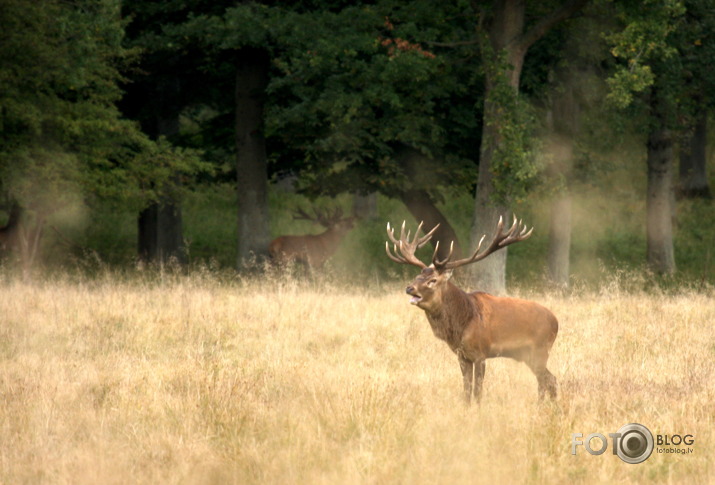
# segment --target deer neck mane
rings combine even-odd
[[[457,346],[465,329],[478,313],[478,309],[475,304],[474,300],[466,293],[455,285],[448,281],[442,291],[441,300],[441,304],[432,309],[425,310],[429,322],[436,336],[444,340],[452,347]]]

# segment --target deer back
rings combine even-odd
[[[558,332],[558,321],[551,311],[536,302],[510,297],[500,297],[481,292],[468,294],[479,310],[479,321],[473,321],[466,330],[463,339],[463,345],[480,349],[488,356],[498,356],[520,349],[529,349],[550,348],[554,341]]]

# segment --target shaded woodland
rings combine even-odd
[[[655,275],[677,275],[678,240],[686,241],[688,258],[705,266],[703,279],[710,281],[709,252],[714,236],[710,182],[711,118],[715,88],[715,2],[702,0],[634,2],[625,0],[401,2],[237,2],[116,0],[40,1],[0,0],[0,254],[3,266],[29,274],[63,252],[67,265],[92,253],[111,261],[111,250],[96,251],[85,228],[108,223],[100,214],[131,213],[136,237],[131,249],[138,262],[189,264],[186,232],[206,230],[186,224],[186,201],[200,193],[218,193],[229,184],[234,192],[234,234],[231,265],[241,271],[266,259],[274,233],[288,234],[294,227],[275,224],[304,209],[271,202],[287,187],[291,197],[354,211],[358,228],[377,215],[376,200],[392,200],[428,229],[440,224],[433,241],[454,241],[457,256],[468,253],[484,234],[493,232],[496,221],[535,203],[546,205],[544,273],[549,283],[564,288],[570,285],[575,201],[586,189],[610,190],[608,172],[625,163],[637,186],[642,183],[645,214],[633,231],[644,233],[641,264]],[[508,252],[504,249],[463,275],[470,286],[500,293],[505,291]],[[696,224],[679,223],[678,206],[700,199]],[[453,200],[467,197],[472,205],[457,220],[445,210]],[[369,252],[380,253],[385,247],[377,243]]]

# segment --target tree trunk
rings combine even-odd
[[[186,253],[183,238],[181,209],[179,205],[168,198],[160,203],[153,203],[147,208],[140,212],[138,222],[138,244],[140,258],[146,262],[159,262],[163,263],[173,260],[183,265],[186,261]]]
[[[409,211],[415,218],[418,221],[424,222],[423,227],[423,232],[428,232],[439,223],[439,227],[432,237],[431,243],[434,248],[440,240],[438,257],[443,258],[447,257],[450,251],[450,244],[454,242],[453,258],[459,258],[462,254],[462,250],[455,232],[453,228],[428,195],[426,191],[422,190],[412,190],[401,194],[401,199]]]
[[[680,196],[688,198],[710,198],[711,194],[706,170],[707,160],[706,148],[707,146],[707,113],[702,113],[697,120],[694,132],[680,152],[679,183],[679,188],[678,192]]]
[[[483,234],[492,235],[499,216],[507,217],[507,201],[496,203],[492,200],[495,192],[492,169],[495,151],[501,142],[501,132],[506,119],[504,110],[492,99],[495,87],[505,82],[518,94],[520,78],[525,56],[530,46],[548,32],[550,28],[573,14],[585,5],[586,0],[574,0],[566,1],[550,13],[533,22],[528,30],[524,31],[526,8],[526,2],[522,0],[497,0],[493,3],[492,18],[488,26],[488,41],[481,48],[485,66],[485,92],[484,113],[475,206],[471,233],[472,245],[476,245]],[[470,266],[470,277],[479,289],[498,294],[505,292],[507,248],[493,254],[478,264]],[[506,61],[508,68],[502,69],[502,59]]]
[[[496,203],[493,199],[495,188],[491,169],[496,145],[500,142],[499,127],[502,121],[497,113],[498,109],[492,108],[487,100],[485,104],[485,117],[483,126],[478,175],[475,199],[475,206],[470,236],[471,240],[470,247],[476,247],[483,235],[492,235],[500,216],[508,223],[511,216],[505,203]],[[506,264],[508,247],[494,253],[476,265],[468,266],[469,276],[473,283],[474,287],[480,290],[496,294],[503,294],[506,290]],[[489,98],[489,89],[487,88],[486,97]]]
[[[670,131],[662,127],[655,129],[650,133],[647,144],[647,161],[648,171],[647,194],[647,261],[652,270],[661,274],[671,274],[675,272],[675,265],[673,245],[673,232],[672,227],[673,205],[672,165],[673,153],[673,137]]]
[[[498,67],[487,67],[485,75],[484,117],[480,151],[478,177],[475,198],[475,205],[471,233],[471,247],[475,247],[483,235],[492,236],[499,217],[503,217],[508,223],[510,217],[505,203],[497,204],[492,200],[495,192],[492,169],[495,151],[501,140],[500,132],[505,122],[503,111],[493,99],[493,91],[499,83],[505,82],[518,93],[520,76],[526,50],[516,40],[521,36],[524,24],[525,2],[516,0],[502,0],[495,2],[494,20],[489,30],[489,47],[482,51],[491,51],[494,56],[504,53],[508,64],[508,69],[504,72]],[[481,290],[497,294],[506,293],[506,271],[507,249],[506,247],[477,264],[468,267],[469,275],[475,287]],[[497,65],[497,59],[488,59],[487,63]]]
[[[151,203],[148,207],[141,211],[138,218],[138,254],[143,261],[151,263],[163,263],[174,261],[184,265],[188,259],[183,236],[183,227],[181,207],[179,201],[169,196],[164,196],[160,201]],[[179,110],[176,105],[181,86],[176,77],[172,77],[158,84],[157,91],[158,113],[151,121],[144,124],[143,128],[151,137],[156,139],[160,136],[171,137],[177,135],[180,129]],[[178,185],[181,181],[177,180],[173,183]]]
[[[546,145],[547,153],[551,156],[552,162],[547,168],[547,173],[551,182],[557,191],[553,197],[551,204],[548,253],[547,258],[548,278],[555,287],[566,290],[569,286],[570,266],[570,250],[572,226],[572,200],[570,184],[572,177],[574,150],[574,138],[579,131],[580,119],[580,107],[574,92],[574,81],[567,72],[557,71],[559,87],[551,102],[546,124],[550,132]]]
[[[267,160],[263,129],[265,88],[268,82],[269,57],[264,50],[246,48],[239,53],[236,80],[235,98],[236,106],[237,187],[238,191],[238,246],[237,263],[239,268],[256,257],[260,261],[266,256],[269,239],[269,224],[267,195],[268,187]]]
[[[555,197],[552,203],[551,207],[548,256],[547,255],[548,267],[548,277],[552,284],[559,288],[565,289],[569,287],[570,265],[570,255],[572,207],[572,196],[567,192],[563,192]]]

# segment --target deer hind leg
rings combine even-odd
[[[550,399],[555,399],[557,395],[557,381],[555,377],[547,368],[546,363],[548,359],[548,351],[534,353],[527,359],[525,361],[537,378],[539,399],[543,400],[547,393]]]
[[[537,377],[539,388],[539,399],[543,400],[547,392],[550,399],[555,399],[557,396],[557,381],[554,375],[546,368],[544,368],[541,373],[537,375]]]

